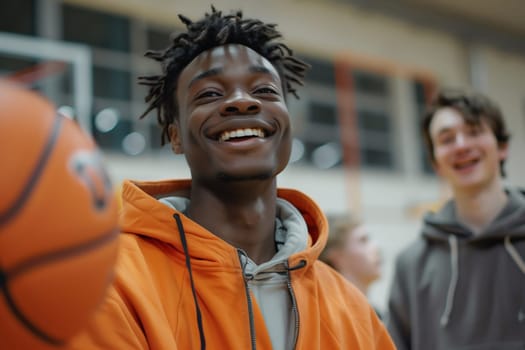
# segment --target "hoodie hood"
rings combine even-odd
[[[479,241],[501,240],[506,237],[525,237],[525,191],[514,189],[507,189],[506,192],[509,199],[507,204],[502,210],[492,223],[477,235],[473,235],[471,231],[457,220],[455,204],[453,200],[448,201],[438,213],[428,213],[424,218],[423,236],[430,240],[436,240],[449,241],[449,236],[453,235],[460,239],[465,239],[472,242]]]
[[[187,234],[188,244],[192,248],[189,252],[191,259],[205,260],[211,262],[215,262],[224,266],[239,266],[237,249],[184,215],[189,199],[191,184],[191,179],[149,182],[140,182],[124,181],[122,189],[123,203],[121,214],[121,224],[123,232],[147,237],[167,243],[175,247],[177,251],[183,252],[182,246],[177,227],[173,217],[176,213],[180,215],[181,222]],[[328,231],[327,222],[321,210],[310,198],[298,191],[289,189],[278,189],[278,213],[293,218],[293,206],[303,218],[308,235],[302,251],[294,253],[290,259],[290,266],[306,259],[306,265],[311,265],[319,256],[326,243]],[[287,220],[287,217],[281,217],[281,221]],[[302,227],[299,222],[293,224]],[[160,198],[172,197],[168,199]]]

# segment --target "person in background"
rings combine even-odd
[[[191,179],[176,179],[154,182],[125,181],[122,190],[121,248],[114,282],[104,302],[85,331],[70,344],[70,348],[79,350],[102,349],[186,350],[193,349],[372,349],[391,350],[394,346],[385,328],[362,294],[346,280],[318,259],[328,237],[326,218],[316,203],[300,191],[277,188],[277,177],[288,165],[292,142],[291,123],[286,101],[287,94],[296,94],[296,86],[301,84],[308,65],[294,56],[293,51],[280,40],[281,36],[275,25],[244,17],[241,11],[226,15],[212,7],[212,11],[196,22],[179,15],[186,28],[173,38],[167,49],[146,53],[161,64],[162,73],[141,79],[150,89],[146,100],[150,104],[144,115],[156,110],[164,141],[169,142],[175,153],[184,155],[191,173]]]
[[[411,350],[492,349],[505,350],[525,348],[525,192],[503,184],[504,166],[508,154],[509,134],[499,107],[486,96],[458,91],[441,91],[429,108],[423,120],[423,134],[435,171],[451,187],[452,197],[437,213],[429,213],[424,217],[422,235],[399,254],[396,261],[395,272],[390,293],[387,326],[399,350]]]
[[[381,256],[380,251],[377,245],[371,238],[367,227],[362,222],[355,219],[348,215],[338,215],[336,216],[329,216],[329,230],[328,241],[325,248],[321,254],[320,259],[329,265],[341,274],[361,291],[364,295],[368,295],[368,291],[370,286],[381,277]]]
[[[329,217],[329,230],[328,241],[325,248],[321,254],[320,259],[335,269],[351,282],[366,296],[370,285],[381,277],[381,256],[380,251],[377,245],[371,238],[367,227],[361,222],[345,215]]]

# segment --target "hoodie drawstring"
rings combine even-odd
[[[510,238],[510,236],[506,236],[504,240],[504,245],[506,250],[523,274],[525,274],[525,263],[524,261],[519,254],[512,244]]]
[[[206,350],[206,345],[201,313],[199,305],[196,294],[192,272],[190,254],[189,256],[188,247],[184,230],[179,214],[175,213],[173,216],[176,221],[181,241],[185,256],[186,266],[189,274],[191,287],[195,306],[201,346],[201,350]]]
[[[453,235],[450,235],[448,241],[450,246],[451,254],[451,277],[447,294],[446,302],[444,311],[440,321],[441,327],[446,327],[449,321],[450,315],[452,311],[454,296],[458,279],[459,266],[458,261],[458,248],[457,237]]]

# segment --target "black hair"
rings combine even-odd
[[[426,111],[423,119],[422,130],[428,154],[431,160],[434,161],[434,147],[430,133],[430,125],[435,114],[439,109],[449,107],[458,111],[462,116],[467,124],[475,125],[479,125],[482,121],[486,121],[493,133],[497,141],[499,146],[506,145],[510,139],[510,135],[506,127],[502,113],[498,105],[486,96],[479,93],[468,93],[453,89],[444,89],[437,94]],[[504,166],[505,160],[500,161],[500,173],[505,176]]]
[[[152,110],[157,109],[157,120],[162,129],[161,141],[163,146],[170,139],[168,128],[178,116],[178,106],[175,96],[178,78],[183,69],[199,54],[215,47],[230,44],[241,44],[255,51],[273,64],[280,76],[284,93],[291,93],[298,98],[294,85],[303,85],[303,79],[309,65],[296,57],[288,46],[276,40],[282,38],[282,34],[276,30],[276,24],[268,24],[256,19],[244,19],[241,10],[229,15],[224,15],[212,6],[211,13],[206,13],[204,17],[198,21],[193,22],[185,16],[178,14],[180,19],[186,27],[186,31],[173,37],[170,46],[163,50],[157,51],[147,51],[144,55],[161,63],[162,73],[158,75],[145,76],[139,77],[139,83],[150,87],[145,100],[149,105],[140,118],[144,117]]]

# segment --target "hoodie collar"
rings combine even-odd
[[[227,243],[184,215],[184,211],[188,204],[191,185],[191,180],[176,180],[145,182],[133,182],[128,180],[123,183],[122,195],[124,200],[121,215],[121,224],[123,232],[155,239],[174,246],[178,250],[182,251],[180,239],[173,218],[173,214],[178,213],[186,232],[192,258],[216,261],[222,264],[231,264],[238,265],[238,257],[236,248]],[[306,260],[313,263],[324,247],[327,237],[327,224],[325,216],[317,205],[308,197],[299,191],[288,189],[278,189],[277,231],[276,235],[278,242],[283,240],[281,229],[286,228],[286,239],[274,258],[281,260],[291,255],[290,263],[291,267],[300,260]]]
[[[477,235],[473,235],[471,231],[457,220],[455,204],[453,200],[448,201],[438,213],[427,213],[424,218],[424,225],[423,234],[426,238],[430,239],[447,241],[449,234],[471,241],[483,241],[496,239],[500,240],[507,236],[514,237],[525,237],[525,193],[516,189],[510,188],[505,190],[509,198],[508,202],[491,224]]]

